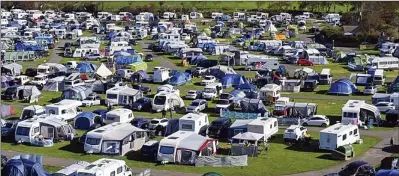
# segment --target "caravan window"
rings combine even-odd
[[[100,143],[100,139],[92,138],[86,138],[86,144],[93,145],[99,145]]]
[[[118,168],[117,169],[117,174],[119,174],[123,171],[123,167],[122,166]]]
[[[38,133],[39,131],[39,127],[35,127],[37,128],[34,128],[34,133]]]
[[[30,128],[26,127],[18,127],[16,133],[18,135],[24,136],[28,136],[29,134]]]
[[[275,122],[274,123],[274,127],[278,126],[277,125],[277,121]]]
[[[156,96],[155,101],[154,99],[154,104],[157,105],[164,105],[166,101],[166,97],[164,96]]]
[[[56,114],[55,111],[56,110],[51,109],[50,111],[49,109],[49,114]]]
[[[350,130],[349,135],[352,135],[354,133],[351,131]]]
[[[273,127],[272,123],[271,125],[270,123],[270,129],[274,128]]]
[[[345,141],[347,138],[347,134],[345,134],[344,136],[343,134],[343,139],[341,140]]]
[[[117,99],[117,95],[115,94],[107,94],[107,99]]]
[[[182,124],[182,129],[191,130],[193,127],[191,124]]]
[[[344,117],[351,118],[357,118],[357,113],[348,112],[344,112]]]
[[[161,146],[159,152],[163,154],[173,154],[174,152],[174,148],[172,147]]]
[[[115,171],[112,171],[110,174],[110,176],[115,176]]]
[[[358,131],[356,128],[353,132],[354,135],[357,135]]]

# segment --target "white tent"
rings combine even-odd
[[[43,88],[43,90],[48,91],[63,91],[64,89],[64,82],[65,76],[60,76],[53,78],[47,81]]]
[[[244,133],[240,133],[234,136],[233,139],[243,140],[250,141],[258,141],[263,138],[263,134],[256,133],[250,132],[246,132]]]
[[[107,78],[107,77],[112,75],[112,72],[102,63],[98,69],[97,68],[96,74],[101,77],[103,78]]]
[[[9,64],[3,65],[3,69],[4,68],[10,71],[12,75],[16,76],[21,74],[23,68],[22,65],[15,63],[11,63]],[[2,73],[6,73],[8,71],[4,71],[2,68]]]

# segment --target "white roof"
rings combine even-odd
[[[231,125],[230,128],[239,128],[245,126],[247,126],[251,121],[252,123],[253,119],[239,119],[235,120]]]
[[[342,123],[338,123],[336,124],[335,124],[320,131],[320,133],[327,133],[332,134],[347,133],[345,132],[355,129],[353,128],[358,128],[357,125],[351,125],[353,124],[346,125],[340,124]]]
[[[102,136],[102,139],[105,140],[122,140],[130,135],[134,132],[139,131],[144,131],[144,130],[133,126],[133,125],[129,123],[125,123],[115,122],[113,123],[112,123],[96,129],[87,133],[87,136],[100,137]]]
[[[31,106],[27,106],[22,109],[35,110],[40,109],[44,109],[44,107],[43,106],[35,105],[29,105]]]
[[[374,63],[378,62],[391,61],[399,61],[399,58],[393,57],[376,57],[372,59],[371,62]]]
[[[96,174],[96,172],[105,170],[107,168],[113,169],[117,168],[126,164],[125,161],[121,160],[112,159],[106,158],[102,158],[98,160],[85,167],[84,169],[79,169],[78,171],[87,173]]]
[[[180,118],[180,120],[190,120],[197,121],[204,117],[205,116],[207,115],[204,113],[189,113]]]
[[[128,114],[133,113],[133,111],[129,109],[121,108],[117,108],[119,109],[115,109],[110,111],[106,113],[107,116],[110,115],[116,116],[120,116],[124,114]]]
[[[354,108],[359,109],[365,104],[365,100],[348,100],[347,102],[342,109],[342,111],[346,111],[356,109]]]
[[[330,70],[332,69],[326,68],[324,70],[323,68],[320,74],[323,75],[329,75],[330,74]]]
[[[82,102],[80,101],[74,100],[64,99],[57,103],[46,105],[45,107],[51,108],[63,106],[68,107],[77,107],[82,106]]]
[[[165,146],[177,146],[180,141],[193,133],[195,132],[182,131],[178,131],[172,134],[167,137],[163,138],[160,142],[160,145]]]
[[[113,74],[112,73],[102,62],[101,64],[98,68],[96,72],[96,74],[103,78],[105,78]]]
[[[193,132],[179,131],[178,131],[165,138],[160,141],[160,145],[165,146],[172,146],[178,148],[191,150],[196,151],[198,151],[203,144],[210,140],[212,140],[211,138],[205,137]]]
[[[249,123],[248,124],[248,125],[255,126],[263,126],[267,124],[273,123],[273,122],[277,120],[274,118],[258,118],[256,119],[255,119]]]
[[[244,133],[240,133],[234,136],[233,139],[245,140],[252,141],[257,141],[263,138],[265,136],[262,134],[250,132],[246,132]]]
[[[280,90],[281,88],[282,87],[276,84],[266,84],[265,86],[261,88],[261,91],[271,91]]]

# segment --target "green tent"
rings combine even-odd
[[[212,35],[211,34],[211,29],[207,28],[206,28],[202,31],[208,36]]]

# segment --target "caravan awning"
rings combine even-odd
[[[258,141],[264,137],[264,135],[262,134],[250,132],[246,132],[244,133],[240,133],[233,137],[233,139],[243,140],[252,141]]]
[[[126,87],[120,91],[120,95],[128,96],[132,96],[137,95],[137,94],[139,91],[135,89],[128,87]]]
[[[194,133],[189,136],[185,138],[178,144],[177,148],[187,149],[189,150],[198,151],[204,143],[211,139],[206,137],[205,137],[195,133]]]

